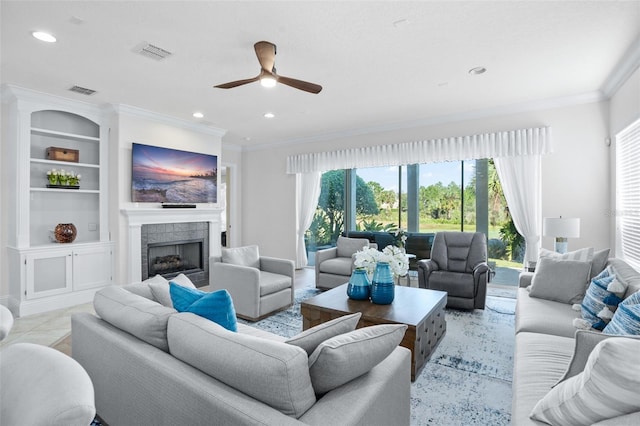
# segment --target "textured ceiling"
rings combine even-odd
[[[600,91],[617,64],[640,37],[640,1],[510,1],[318,2],[114,1],[1,1],[1,82],[90,102],[124,104],[194,122],[200,121],[228,131],[224,142],[247,146],[304,140],[354,130],[428,120],[432,118],[561,97],[579,96]],[[262,39],[277,44],[276,68],[281,75],[321,84],[324,90],[317,96],[282,85],[268,90],[255,83],[228,90],[214,89],[213,85],[256,76],[260,70],[252,45]],[[174,53],[167,60],[156,61],[133,52],[144,41]],[[29,35],[35,30],[47,30],[59,38],[56,44],[41,43]],[[67,91],[74,84],[98,91],[89,97]],[[467,71],[479,65],[489,69],[484,75],[472,76]],[[206,116],[198,121],[191,116],[195,110]],[[268,120],[262,115],[269,110],[277,116]]]

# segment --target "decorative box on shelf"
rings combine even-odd
[[[79,150],[57,147],[48,147],[46,150],[46,155],[48,160],[64,161],[69,162],[79,163]]]

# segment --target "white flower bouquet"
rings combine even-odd
[[[72,171],[68,171],[68,172],[63,169],[59,170],[53,169],[46,172],[47,177],[49,184],[54,185],[65,185],[78,186],[82,175],[76,173]]]
[[[356,268],[364,268],[370,276],[372,275],[378,262],[384,262],[389,264],[394,277],[399,277],[407,275],[409,264],[406,254],[398,247],[389,245],[382,250],[382,251],[369,247],[357,252],[356,251],[354,264]]]

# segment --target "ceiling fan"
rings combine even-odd
[[[229,89],[260,80],[262,86],[267,87],[273,87],[277,83],[281,83],[297,89],[316,94],[322,90],[322,86],[312,83],[283,76],[277,75],[275,65],[276,45],[266,41],[260,41],[254,44],[255,51],[261,67],[260,74],[253,78],[235,81],[214,86],[216,88]]]

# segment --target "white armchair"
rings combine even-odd
[[[209,287],[211,291],[226,289],[232,297],[237,316],[252,321],[256,321],[269,315],[273,312],[291,306],[294,300],[294,289],[295,269],[294,262],[291,260],[260,256],[257,245],[229,249],[223,247],[221,256],[211,256],[210,261]]]
[[[351,238],[339,236],[335,247],[317,251],[315,258],[316,287],[326,289],[333,288],[348,282],[354,267],[354,256],[356,252],[364,248],[369,247],[377,248],[376,243],[370,243],[368,239],[364,238]]]

